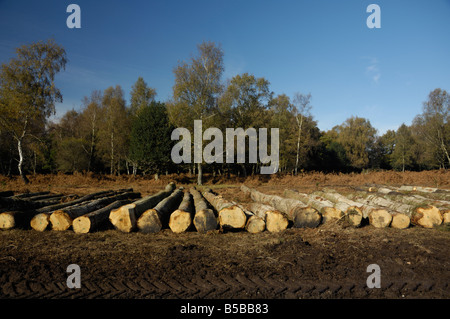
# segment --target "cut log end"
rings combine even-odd
[[[50,224],[50,214],[46,213],[40,213],[33,217],[30,223],[30,225],[33,229],[37,231],[41,231],[41,232],[46,230]]]
[[[131,232],[136,226],[135,213],[134,215],[135,204],[128,204],[124,205],[117,209],[115,209],[110,212],[109,219],[112,225],[117,229],[123,232]]]
[[[137,222],[137,226],[140,232],[145,233],[155,233],[159,232],[162,228],[162,223],[159,216],[158,212],[154,209],[150,209],[146,211],[145,211],[140,217]]]
[[[355,227],[360,227],[362,222],[363,216],[363,214],[360,208],[355,206],[350,206],[347,210],[344,217],[346,222],[352,226]]]
[[[285,215],[278,211],[269,211],[267,212],[266,213],[266,229],[270,232],[279,232],[284,230],[288,228],[289,222],[288,218]]]
[[[89,232],[91,228],[91,221],[88,217],[82,216],[80,216],[73,221],[72,226],[74,232],[77,233],[89,233]]]
[[[383,228],[387,227],[391,224],[392,220],[392,216],[389,212],[384,209],[376,209],[369,213],[369,223],[373,226],[377,228]]]
[[[320,213],[316,209],[309,207],[304,207],[298,206],[291,209],[290,215],[293,216],[294,227],[299,228],[315,228],[321,223],[322,217]]]
[[[432,228],[441,225],[443,221],[443,217],[440,211],[436,207],[432,206],[427,206],[429,207],[421,207],[417,208],[415,214],[412,215],[411,222],[415,225],[420,226],[426,228]]]
[[[450,211],[446,211],[442,213],[443,217],[443,223],[447,225],[448,224],[450,224]]]
[[[322,214],[322,223],[324,223],[328,222],[332,220],[338,220],[344,217],[345,215],[345,213],[341,210],[337,208],[331,207],[327,207],[323,209]]]
[[[169,224],[170,229],[175,233],[180,233],[184,232],[188,230],[192,223],[192,220],[191,213],[181,210],[176,210],[170,215]]]
[[[400,229],[405,229],[409,227],[410,225],[410,218],[405,214],[399,213],[394,215],[393,214],[391,225],[389,225],[393,228]]]
[[[13,228],[15,227],[15,223],[14,212],[4,212],[0,214],[0,229],[4,230],[8,230]]]
[[[261,218],[257,216],[251,216],[247,221],[247,223],[245,227],[246,230],[251,233],[258,233],[263,232],[265,228],[265,224],[264,219]]]
[[[52,226],[52,230],[60,231],[64,231],[68,229],[69,229],[72,224],[73,221],[71,217],[65,212],[61,210],[59,210],[52,213],[49,218]]]
[[[218,223],[217,218],[214,213],[213,210],[209,209],[205,209],[197,212],[196,212],[193,223],[196,229],[199,233],[206,233],[209,231],[217,229]]]
[[[219,224],[224,228],[235,228],[237,229],[244,228],[246,224],[247,218],[245,214],[241,208],[235,205],[222,209],[219,213]]]

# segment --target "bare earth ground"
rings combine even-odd
[[[292,228],[280,233],[214,232],[204,235],[192,231],[177,235],[166,229],[157,234],[123,233],[113,229],[87,234],[76,234],[70,230],[63,232],[50,231],[42,232],[19,229],[0,232],[0,299],[14,299],[28,298],[163,299],[175,298],[190,299],[230,299],[367,298],[431,298],[450,299],[450,237],[449,226],[441,226],[435,229],[412,227],[405,230],[377,229],[369,225],[354,229],[335,222],[310,229]],[[210,187],[227,198],[244,203],[251,201],[238,190],[242,182],[267,193],[281,194],[285,188],[293,188],[306,192],[329,187],[341,191],[350,191],[355,187],[374,183],[397,186],[405,184],[445,188],[450,189],[450,174],[447,170],[417,173],[374,172],[366,174],[332,175],[313,173],[295,177],[265,177],[224,179],[207,176],[205,186]],[[25,187],[19,180],[0,177],[0,190],[13,190],[19,192],[49,190],[56,192],[84,194],[100,190],[132,187],[144,196],[162,189],[167,182],[173,180],[180,186],[190,186],[196,177],[180,176],[162,176],[159,181],[141,178],[85,176],[80,174],[73,176],[30,176],[31,184]],[[81,269],[81,289],[69,289],[66,284],[69,264],[78,264]],[[368,289],[366,281],[369,275],[366,268],[371,264],[379,264],[381,271],[381,288]]]

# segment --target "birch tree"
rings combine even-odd
[[[17,148],[19,156],[18,165],[18,171],[23,181],[27,184],[29,181],[23,169],[24,157],[23,145],[25,140],[33,135],[33,127],[38,123],[45,123],[47,118],[55,112],[55,102],[62,102],[62,95],[60,91],[55,85],[55,75],[64,69],[67,62],[66,53],[63,47],[56,44],[54,40],[48,40],[21,46],[16,49],[16,57],[11,59],[8,63],[2,64],[0,72],[0,125],[2,130],[9,132],[17,144]]]

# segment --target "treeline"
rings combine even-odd
[[[6,175],[21,174],[26,182],[26,173],[47,173],[84,171],[111,174],[155,174],[189,172],[198,174],[200,183],[204,169],[215,174],[237,174],[244,176],[257,173],[260,163],[243,163],[183,164],[175,165],[171,159],[171,151],[175,141],[171,141],[171,134],[175,127],[184,127],[193,132],[194,119],[202,119],[203,128],[216,127],[225,132],[225,128],[280,128],[279,172],[293,174],[306,170],[345,172],[371,169],[420,170],[450,167],[449,147],[450,139],[449,112],[450,94],[442,89],[432,90],[423,105],[423,112],[417,115],[410,126],[403,124],[395,131],[390,130],[380,136],[367,118],[352,117],[328,131],[321,131],[311,114],[312,98],[310,94],[297,93],[292,97],[272,92],[268,79],[245,73],[224,81],[222,77],[224,71],[223,50],[214,43],[206,42],[199,45],[197,54],[188,61],[178,63],[174,69],[175,80],[172,99],[164,102],[156,101],[157,92],[140,77],[133,85],[129,101],[125,101],[123,89],[119,85],[102,90],[94,90],[83,98],[81,109],[67,111],[57,123],[48,120],[54,109],[55,103],[62,101],[62,96],[54,83],[54,76],[65,67],[67,60],[65,50],[51,40],[17,48],[17,57],[2,65],[0,76],[0,173]]]

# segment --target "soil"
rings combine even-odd
[[[33,230],[17,229],[0,232],[0,298],[13,299],[29,298],[160,299],[210,299],[249,298],[253,299],[342,298],[431,298],[450,299],[450,225],[431,229],[413,227],[403,230],[390,228],[378,229],[368,224],[356,229],[334,221],[315,228],[290,228],[280,233],[212,232],[203,235],[192,230],[178,235],[167,228],[156,234],[123,233],[113,229],[86,234],[77,234],[70,230],[62,232],[53,231],[37,232]],[[316,189],[333,188],[342,191],[350,191],[356,187],[373,183],[388,185],[406,184],[449,188],[449,173],[444,170],[414,175],[388,172],[388,176],[366,174],[344,175],[306,174],[300,177],[283,177],[264,180],[257,178],[226,180],[207,178],[206,187],[210,187],[227,198],[244,203],[251,201],[239,191],[239,185],[243,182],[264,192],[279,194],[287,187],[306,192]],[[131,187],[145,195],[161,189],[170,180],[175,180],[179,185],[190,186],[195,177],[180,176],[164,176],[158,181],[141,178],[131,179],[127,177],[69,176],[31,176],[31,184],[24,186],[18,180],[0,179],[0,190],[28,191],[49,190],[57,192],[82,194],[105,189]],[[66,284],[68,276],[67,267],[75,263],[81,268],[81,289],[69,289]],[[366,270],[371,263],[380,266],[381,288],[369,288],[367,282],[372,273]]]

